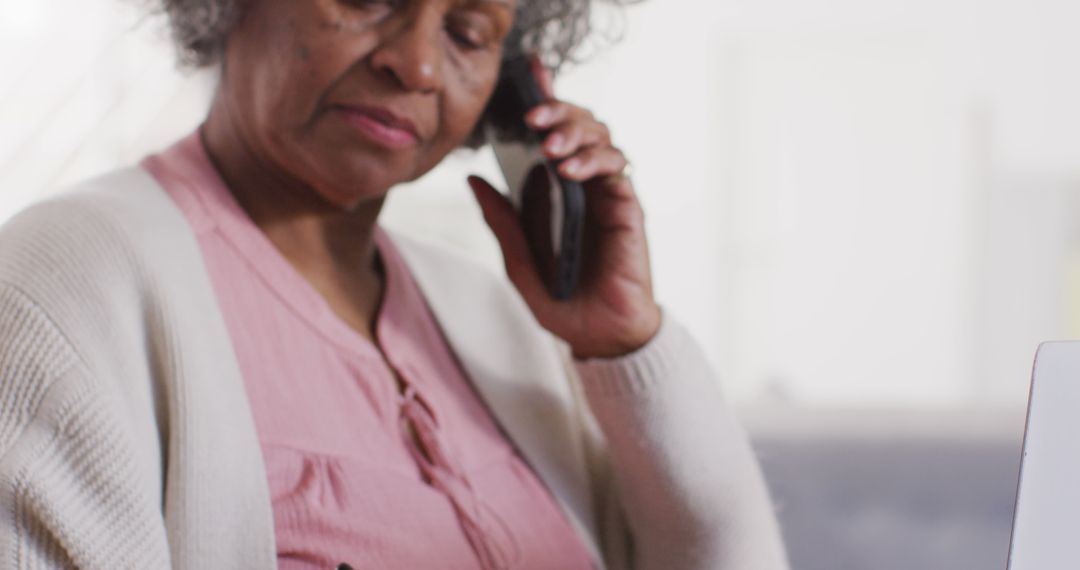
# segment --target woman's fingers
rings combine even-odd
[[[605,124],[595,121],[565,122],[549,133],[544,141],[543,150],[548,157],[554,159],[560,159],[575,153],[582,147],[597,146],[610,146],[610,133]]]
[[[586,109],[561,101],[553,100],[533,107],[525,115],[525,121],[528,126],[538,130],[547,130],[571,119],[592,119],[592,113]]]
[[[501,249],[508,277],[526,299],[539,298],[535,295],[546,295],[545,290],[541,279],[533,261],[532,255],[520,224],[517,212],[509,200],[484,179],[475,175],[470,175],[467,180],[481,208],[485,221],[495,235]]]
[[[554,101],[536,107],[526,115],[526,121],[532,128],[547,131],[542,145],[544,154],[552,159],[561,159],[578,153],[582,148],[595,147],[610,147],[611,141],[610,131],[605,124],[595,119],[590,111],[565,102]]]
[[[622,152],[611,146],[588,147],[581,150],[558,165],[559,174],[568,179],[578,181],[585,181],[595,177],[619,174],[624,170],[628,163]]]

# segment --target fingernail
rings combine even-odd
[[[533,119],[533,123],[538,126],[546,126],[551,118],[551,111],[546,107],[541,107],[536,111],[534,112]]]
[[[565,141],[563,136],[560,134],[553,134],[548,140],[547,149],[551,152],[559,152],[562,148]]]
[[[581,166],[580,162],[576,159],[572,159],[564,163],[563,167],[567,174],[572,175],[576,174],[580,170]]]

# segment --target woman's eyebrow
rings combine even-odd
[[[514,9],[514,4],[512,0],[475,0],[476,3],[481,4],[493,4],[502,6],[510,9]]]

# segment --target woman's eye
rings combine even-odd
[[[448,27],[447,32],[453,41],[464,48],[470,50],[481,49],[484,45],[484,41],[478,38],[476,34],[468,31]]]
[[[449,16],[445,23],[445,31],[455,43],[466,50],[478,50],[487,47],[497,33],[489,16],[473,13],[462,13]]]
[[[391,6],[396,4],[396,0],[340,0],[345,4],[355,7],[361,8],[381,5],[386,6]]]

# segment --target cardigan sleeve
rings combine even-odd
[[[0,568],[168,568],[169,553],[160,507],[133,452],[130,435],[111,395],[92,379],[75,351],[45,312],[14,287],[0,283]]]
[[[736,570],[740,569],[779,570],[789,568],[777,523],[764,481],[744,431],[721,396],[719,386],[700,347],[680,324],[665,313],[659,333],[644,347],[634,353],[614,359],[594,359],[573,362],[585,398],[605,441],[601,463],[614,480],[615,502],[629,534],[626,565],[636,570],[685,569]]]

